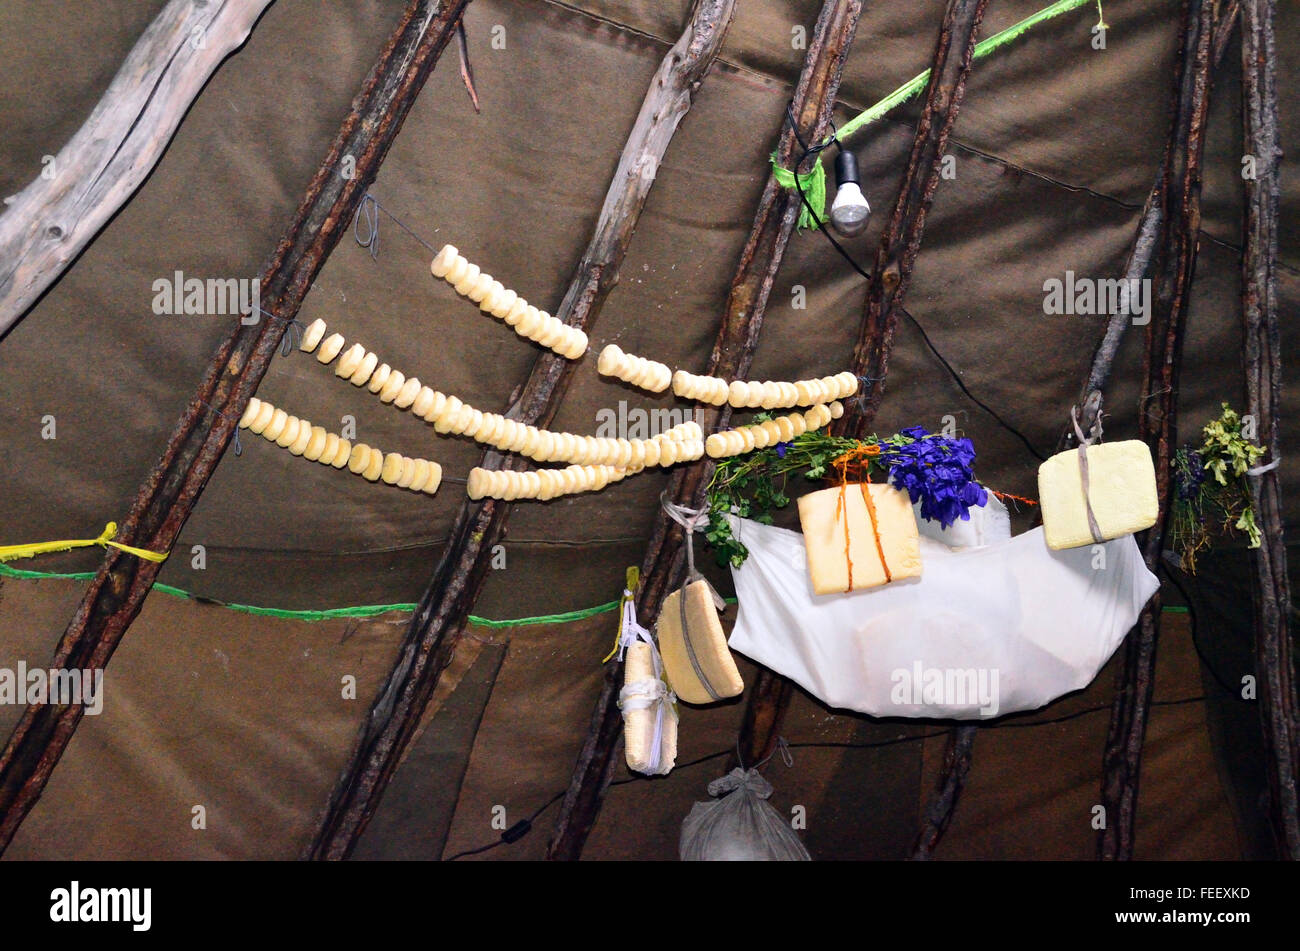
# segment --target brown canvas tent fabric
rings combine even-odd
[[[149,181],[0,346],[6,410],[0,417],[0,543],[91,536],[125,511],[231,318],[155,316],[150,307],[155,278],[254,276],[290,215],[402,3],[278,1],[205,88]],[[1084,374],[1101,318],[1043,315],[1043,280],[1065,274],[1116,277],[1164,147],[1179,3],[1109,2],[1106,50],[1092,50],[1088,8],[1041,27],[974,69],[953,143],[958,176],[938,191],[907,304],[970,387],[1046,450],[1054,441]],[[144,678],[116,712],[84,727],[10,854],[293,855],[325,798],[399,635],[396,622],[306,624],[249,617],[156,594],[109,668],[110,682]],[[473,2],[466,17],[482,113],[474,115],[449,52],[414,107],[372,193],[434,246],[446,241],[542,307],[553,308],[583,247],[646,83],[683,22],[688,2]],[[662,164],[622,272],[555,425],[592,433],[603,411],[676,406],[597,378],[593,354],[607,342],[691,370],[702,368],[803,51],[791,45],[794,27],[811,28],[819,3],[742,0],[723,52]],[[302,462],[251,436],[240,458],[227,454],[160,579],[206,598],[288,609],[413,602],[435,565],[461,494],[452,481],[430,500]],[[378,257],[347,241],[332,256],[303,309],[408,373],[486,409],[501,410],[536,352],[427,275],[428,252],[384,220]],[[0,7],[1,194],[18,191],[83,121],[162,0],[81,7],[39,0]],[[514,709],[547,711],[546,763],[530,764],[512,816],[564,785],[595,694],[599,659],[611,634],[606,620],[515,631],[487,706],[456,708],[481,720],[447,839],[452,851],[481,841],[481,810],[506,780]],[[589,606],[617,597],[625,566],[640,561],[665,477],[651,472],[594,495],[517,507],[505,545],[506,569],[492,572],[475,613],[488,618],[527,617]],[[1242,394],[1239,351],[1240,100],[1234,47],[1218,74],[1211,113],[1202,228],[1180,404],[1185,436]],[[808,752],[777,789],[785,807],[818,795],[862,855],[900,855],[932,778],[936,739],[876,751]],[[792,379],[843,368],[859,321],[865,286],[817,235],[795,237],[778,278],[752,375]],[[1003,730],[977,750],[975,780],[947,844],[964,855],[1025,854],[1040,843],[1014,815],[994,823],[978,789],[1009,784],[1034,737],[1054,731],[1081,751],[1036,794],[1045,824],[1093,794],[1104,712],[1025,735]],[[979,450],[978,475],[992,487],[1033,497],[1036,461],[961,394],[906,324],[900,330],[878,429],[955,419]],[[438,459],[448,476],[463,478],[479,453],[466,439],[445,439],[297,354],[274,362],[259,395],[328,426],[353,415],[362,442]],[[928,65],[943,2],[867,4],[841,88],[840,122]],[[708,782],[704,766],[660,782],[616,787],[591,842],[591,855],[670,854],[676,821]],[[0,605],[0,650],[36,664],[47,658],[77,599],[73,584],[5,580]],[[855,139],[875,225],[847,247],[868,263],[911,144],[914,103]],[[1194,707],[1160,709],[1151,736],[1171,773],[1208,763]],[[1112,439],[1134,434],[1142,335],[1127,335],[1108,402]],[[864,743],[898,734],[899,726],[830,716],[804,697],[791,719],[816,735]],[[1295,176],[1284,164],[1280,288],[1283,315],[1300,299]],[[741,712],[736,705],[687,715],[683,758],[726,747]],[[180,821],[208,795],[210,836],[174,838],[149,823]],[[1279,73],[1293,76],[1300,55],[1293,6],[1280,10]],[[1039,0],[992,3],[982,36],[1038,9]],[[633,808],[654,810],[660,839],[646,845],[622,838]],[[56,572],[94,569],[93,549],[22,565]],[[1229,857],[1236,846],[1183,833],[1167,846]],[[259,737],[258,774],[230,773],[229,753]],[[66,815],[102,817],[91,841],[53,832]],[[1283,446],[1300,439],[1295,388],[1284,392]],[[337,686],[342,664],[356,667],[359,703],[340,706]],[[1282,83],[1283,147],[1293,140],[1297,93]],[[134,763],[119,787],[87,782],[115,762]],[[1288,519],[1295,524],[1297,467],[1283,462]],[[1088,831],[1057,839],[1050,846],[1084,857]],[[1104,672],[1087,696],[1103,704],[1112,679]],[[815,854],[836,834],[809,824]],[[192,568],[191,546],[205,546],[206,567]],[[1283,320],[1284,351],[1295,352],[1294,328]],[[40,438],[47,415],[57,420],[57,439]],[[807,289],[807,308],[793,308],[795,286]],[[192,747],[188,735],[227,740]],[[214,828],[223,809],[240,820]]]
[[[392,661],[405,617],[397,613],[362,622],[255,619],[219,607],[162,596],[152,599],[106,673],[104,712],[85,719],[43,796],[6,854],[6,859],[293,859],[305,845],[383,672]],[[612,614],[577,622],[500,630],[472,629],[355,858],[446,858],[494,841],[495,806],[511,824],[535,811],[565,787],[599,683],[597,663],[612,639]],[[940,858],[1087,859],[1092,851],[1091,821],[1115,662],[1089,688],[1029,717],[1013,717],[981,732],[968,788],[940,852]],[[776,807],[786,814],[801,805],[806,816],[805,843],[817,859],[897,859],[905,856],[942,756],[943,725],[845,716],[799,692],[785,727],[795,765],[769,764]],[[1211,755],[1202,702],[1156,707],[1147,741],[1138,858],[1230,859],[1239,855],[1232,817]],[[709,709],[684,709],[679,768],[663,779],[636,778],[620,768],[584,855],[588,859],[674,859],[681,821],[715,776],[734,741],[742,706],[735,701]],[[73,609],[82,584],[68,581],[7,582],[1,604],[10,636],[0,648],[0,668],[40,664],[48,649],[42,635]],[[1186,625],[1170,614],[1157,671],[1156,701],[1197,698],[1202,690]],[[553,805],[522,842],[483,854],[491,860],[537,859],[544,853]],[[341,677],[357,677],[356,701],[342,699]],[[10,729],[20,709],[0,706],[0,731]],[[194,806],[203,806],[206,828],[194,829]],[[1074,718],[1033,728],[1025,723]]]

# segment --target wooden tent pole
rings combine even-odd
[[[928,810],[920,833],[913,847],[912,859],[929,859],[950,822],[972,761],[972,748],[977,724],[967,724],[954,729],[949,738],[935,797]],[[1087,431],[1095,421],[1121,339],[1131,319],[1131,315],[1118,312],[1111,316],[1095,351],[1093,360],[1078,403],[1081,408],[1081,426]],[[1140,217],[1134,241],[1123,271],[1123,280],[1134,281],[1146,278],[1161,229],[1162,216],[1161,187],[1165,178],[1162,172],[1149,194]],[[1216,68],[1223,56],[1237,16],[1238,0],[1232,0],[1224,5],[1215,30],[1213,45],[1213,57]],[[1068,447],[1073,439],[1072,427],[1066,427],[1059,440],[1058,452]],[[1166,149],[1165,164],[1173,146],[1172,140]]]
[[[349,761],[337,783],[317,831],[304,854],[309,859],[337,860],[348,857],[369,821],[423,713],[442,672],[450,662],[487,571],[493,546],[503,538],[511,504],[491,498],[462,504],[446,548],[405,634],[398,660],[363,723]],[[720,51],[734,12],[735,0],[695,0],[686,28],[653,77],[610,184],[591,240],[579,263],[556,316],[572,326],[588,329],[619,280],[619,270],[658,168],[677,127],[690,108],[697,89]],[[546,426],[554,415],[567,388],[574,364],[548,351],[540,355],[505,415],[524,424]],[[523,460],[495,451],[485,452],[481,466],[491,469],[523,468]]]
[[[86,122],[56,155],[48,156],[40,175],[18,194],[5,200],[8,207],[0,217],[0,337],[4,336],[138,189],[158,162],[185,114],[217,67],[243,43],[271,0],[234,0],[209,4],[171,0],[137,41]]]
[[[882,399],[894,335],[922,238],[926,215],[939,181],[946,145],[960,108],[979,25],[988,0],[949,0],[936,49],[926,104],[919,119],[907,171],[878,251],[867,296],[865,312],[852,363],[854,371],[870,380],[836,427],[840,434],[860,439],[867,435]]]
[[[1278,323],[1276,267],[1278,232],[1280,142],[1276,83],[1275,0],[1244,0],[1242,16],[1243,110],[1245,153],[1255,161],[1255,175],[1245,177],[1245,233],[1242,273],[1247,413],[1254,417],[1268,466],[1280,459],[1279,430],[1281,375],[1281,348]],[[1258,593],[1254,620],[1259,703],[1266,749],[1274,834],[1280,857],[1300,860],[1300,805],[1296,797],[1300,779],[1300,705],[1297,701],[1294,662],[1289,627],[1291,602],[1283,527],[1280,471],[1276,468],[1249,479],[1256,519],[1263,541],[1254,558]]]
[[[751,365],[772,285],[801,208],[798,192],[782,188],[770,173],[759,201],[752,230],[740,257],[706,373],[732,379],[743,378]],[[622,676],[622,664],[612,661],[606,665],[603,685],[549,844],[548,859],[577,860],[599,812],[613,769],[622,724],[617,702]],[[792,112],[805,142],[819,141],[827,134],[846,54],[852,43],[862,5],[860,0],[826,0],[816,23],[793,99]],[[641,571],[636,611],[643,624],[653,624],[664,598],[679,577],[684,563],[681,528],[662,515],[657,521]],[[678,503],[692,507],[701,505],[714,465],[707,458],[676,470],[669,481],[668,495]],[[782,165],[790,170],[800,154],[795,136],[784,119],[776,153]],[[725,425],[731,412],[725,407],[704,407],[696,417],[706,432]]]
[[[890,218],[882,235],[864,305],[864,313],[851,365],[854,374],[871,377],[875,383],[849,404],[845,414],[835,427],[840,433],[860,438],[869,430],[880,403],[894,331],[921,244],[927,212],[941,177],[943,158],[962,103],[978,29],[987,4],[970,0],[951,0],[942,22],[931,69],[931,76],[909,159]],[[785,677],[761,667],[750,692],[740,731],[739,748],[744,763],[759,762],[772,753],[794,689]],[[971,736],[961,739],[968,764]],[[954,804],[960,787],[944,801]]]
[[[1162,188],[1173,151],[1179,144],[1177,137],[1179,130],[1185,127],[1185,122],[1175,121],[1164,154],[1160,171],[1143,207],[1133,244],[1124,267],[1122,279],[1130,285],[1147,277],[1162,230]],[[1076,403],[1080,408],[1080,425],[1084,432],[1090,431],[1096,419],[1122,338],[1132,319],[1130,314],[1118,310],[1109,318],[1097,345],[1088,375]],[[1213,63],[1215,69],[1221,63],[1238,17],[1239,0],[1231,0],[1223,4],[1215,29],[1213,44]],[[1057,452],[1070,448],[1074,443],[1073,426],[1066,424],[1057,443]],[[1175,110],[1186,104],[1176,95]],[[1181,82],[1176,71],[1175,82]]]
[[[118,541],[150,550],[170,550],[225,450],[286,329],[332,249],[349,228],[355,210],[376,175],[408,112],[470,0],[412,0],[373,66],[286,232],[262,272],[260,290],[263,310],[278,317],[236,327],[220,346],[120,528]],[[98,669],[105,667],[154,583],[160,566],[111,547],[58,645],[51,668]],[[21,822],[37,800],[83,715],[82,705],[29,705],[0,755],[0,853],[7,847]]]
[[[911,860],[929,860],[949,825],[964,787],[972,763],[973,745],[978,730],[975,724],[963,724],[950,731],[946,742],[944,764],[935,794],[928,807],[910,855]]]
[[[1219,0],[1188,0],[1185,9],[1177,108],[1170,157],[1160,189],[1161,233],[1154,264],[1151,319],[1146,328],[1146,351],[1139,434],[1149,444],[1154,458],[1159,502],[1158,521],[1141,540],[1148,569],[1157,571],[1169,514],[1172,484],[1171,463],[1176,440],[1176,402],[1182,358],[1183,341],[1200,229],[1200,197],[1204,135],[1212,84],[1213,37]],[[1161,601],[1158,591],[1144,608],[1138,625],[1126,636],[1104,752],[1101,798],[1106,823],[1098,838],[1098,857],[1104,860],[1132,859],[1142,749],[1152,696]]]

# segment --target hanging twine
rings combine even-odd
[[[877,512],[868,487],[870,483],[870,461],[880,455],[880,446],[876,444],[861,444],[831,461],[831,465],[839,471],[839,491],[835,517],[843,520],[845,540],[845,555],[848,575],[846,593],[853,590],[853,565],[850,553],[851,547],[846,499],[845,495],[851,469],[860,489],[868,514],[878,555],[888,583],[892,581],[892,575],[887,562],[879,530]]]
[[[1098,412],[1089,434],[1085,438],[1079,422],[1077,406],[1072,406],[1071,419],[1074,431],[1079,444],[1078,453],[1081,482],[1086,516],[1090,532],[1095,543],[1102,543],[1105,539],[1100,530],[1090,499],[1089,467],[1087,457],[1087,448],[1102,436],[1101,412]]]
[[[354,216],[354,237],[359,246],[368,250],[373,261],[378,257],[379,241],[378,200],[368,193],[362,197]],[[361,225],[364,221],[366,228],[366,235],[362,236]]]
[[[160,563],[168,557],[169,552],[156,552],[112,541],[117,532],[117,523],[109,522],[99,537],[92,539],[64,540],[4,546],[0,546],[0,562],[31,557],[39,554],[71,550],[77,548],[96,546],[105,547],[111,546],[148,561]]]
[[[649,636],[649,632],[637,622],[635,606],[635,592],[639,584],[639,569],[633,565],[626,569],[625,588],[619,603],[620,621],[613,648],[602,660],[602,664],[606,663],[617,655],[618,661],[623,662],[625,649],[638,639],[645,639],[642,634]]]

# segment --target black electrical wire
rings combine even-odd
[[[802,203],[815,224],[817,229],[860,276],[869,281],[872,276],[860,266],[830,232],[829,228],[818,212],[808,200],[799,177],[800,170],[809,157],[818,155],[832,144],[842,148],[832,129],[832,136],[827,141],[811,146],[804,142],[793,115],[792,105],[787,105],[787,120],[798,144],[803,151],[795,166],[793,178]],[[919,331],[926,345],[946,370],[966,397],[987,413],[1002,427],[1017,438],[1039,462],[1046,460],[1046,456],[1039,452],[1023,433],[1003,418],[991,407],[973,394],[950,363],[937,348],[920,322],[904,308],[899,306],[899,310]]]
[[[510,844],[525,836],[540,815],[565,796],[565,789],[551,797],[526,820],[522,820],[501,834],[498,839],[479,847],[462,851],[450,857],[446,861],[453,861],[467,856],[484,853],[504,844]],[[862,743],[821,741],[815,742],[787,743],[788,749],[832,748],[847,749],[874,749],[947,736],[948,730],[932,732]],[[1080,718],[1094,713],[1111,709],[1110,705],[1099,705],[1050,719],[992,724],[982,729],[1027,728],[1056,724]],[[675,772],[730,755],[733,751],[729,748],[675,765]],[[1180,705],[1205,701],[1204,695],[1153,702],[1152,707]],[[610,787],[639,782],[652,781],[660,777],[635,775],[609,783]]]

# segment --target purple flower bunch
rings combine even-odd
[[[889,470],[889,479],[896,487],[906,490],[913,503],[921,502],[921,516],[927,520],[938,521],[945,529],[959,519],[970,520],[969,508],[986,505],[988,498],[987,490],[975,481],[972,470],[976,452],[969,438],[951,438],[931,434],[922,426],[912,426],[901,431],[900,437],[910,438],[911,442],[881,442],[880,460]]]
[[[1193,499],[1198,493],[1207,476],[1207,472],[1200,451],[1185,449],[1176,454],[1175,469],[1178,498],[1184,501]]]

